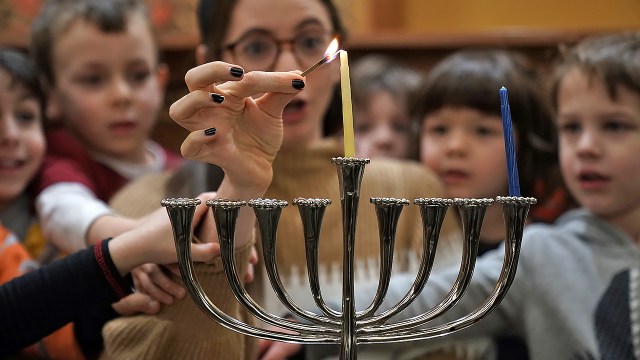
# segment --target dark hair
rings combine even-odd
[[[223,42],[226,36],[231,19],[232,12],[237,2],[236,0],[200,0],[197,9],[198,26],[201,39],[201,43],[207,47],[207,57],[210,62],[222,58]],[[337,87],[326,113],[324,117],[323,126],[323,135],[328,136],[338,133],[342,128],[342,121],[340,121],[342,114],[341,101],[338,87]],[[332,0],[318,0],[324,5],[329,14],[333,28],[334,33],[343,44],[346,39],[347,32],[339,16],[338,10]]]
[[[6,48],[0,47],[0,69],[6,71],[12,80],[13,84],[18,83],[26,88],[39,102],[42,116],[44,116],[45,112],[46,96],[39,80],[35,66],[31,60],[25,55],[17,51]]]
[[[141,0],[46,0],[32,26],[31,33],[31,44],[30,49],[34,60],[41,73],[49,83],[53,84],[55,80],[55,75],[53,71],[53,51],[57,37],[78,20],[82,20],[92,23],[105,33],[116,33],[125,31],[128,23],[128,17],[133,13],[142,14],[149,24],[149,28],[153,37],[155,35],[150,22],[146,4]]]
[[[640,94],[640,31],[595,36],[585,39],[570,49],[561,52],[560,62],[556,67],[551,84],[551,98],[552,104],[557,110],[558,89],[561,81],[571,70],[578,69],[592,77],[596,77],[604,82],[608,93],[613,101],[617,96],[617,86],[621,85]]]
[[[541,181],[550,179],[556,173],[554,181],[560,183],[557,167],[557,155],[555,133],[550,108],[543,93],[543,88],[534,69],[522,56],[502,50],[462,50],[449,56],[436,65],[425,78],[413,102],[412,117],[420,124],[427,115],[446,106],[471,108],[490,115],[501,116],[499,90],[503,85],[509,89],[509,100],[513,122],[518,135],[518,146],[517,151],[522,193],[526,196],[537,195],[535,189]]]

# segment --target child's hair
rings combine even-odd
[[[543,85],[538,82],[535,70],[522,56],[505,51],[497,50],[473,50],[461,51],[448,56],[437,64],[425,78],[414,99],[411,109],[412,118],[420,125],[426,116],[446,106],[457,108],[470,108],[492,116],[501,116],[499,90],[503,85],[509,89],[509,100],[513,123],[518,135],[517,146],[518,165],[523,196],[538,195],[541,186],[547,191],[549,186],[555,188],[560,180],[557,168],[556,142],[550,107],[543,93]],[[554,183],[548,185],[540,185],[541,177],[554,178]]]
[[[551,82],[551,99],[553,107],[557,110],[557,101],[559,84],[569,71],[579,69],[589,76],[603,81],[612,100],[617,98],[617,86],[621,85],[640,94],[640,31],[631,32],[605,35],[587,38],[568,50],[562,51],[562,55]]]
[[[46,100],[46,96],[39,80],[35,66],[31,60],[25,55],[17,51],[6,48],[0,47],[0,70],[4,71],[11,77],[13,84],[17,83],[25,87],[39,102],[41,110],[41,114],[44,114],[44,109]]]
[[[57,37],[64,32],[78,20],[86,21],[96,26],[105,33],[118,33],[126,30],[129,16],[135,13],[141,14],[148,21],[151,34],[155,36],[146,4],[141,0],[46,0],[32,26],[31,33],[31,53],[39,70],[49,84],[55,83],[55,75],[53,71],[53,51]]]

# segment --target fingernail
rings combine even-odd
[[[242,77],[244,73],[244,71],[242,68],[238,67],[231,67],[230,70],[231,75],[235,77]]]
[[[204,134],[207,136],[212,136],[216,134],[216,128],[214,127],[212,127],[204,130]]]
[[[292,85],[294,89],[300,90],[304,89],[305,85],[304,81],[299,79],[295,79],[293,80],[292,81]]]
[[[223,102],[225,98],[224,97],[224,96],[214,93],[210,93],[210,98],[211,96],[212,101],[219,104]]]

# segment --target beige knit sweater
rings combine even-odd
[[[118,319],[104,328],[106,353],[115,358],[156,359],[169,359],[180,353],[179,358],[200,359],[250,359],[243,356],[253,351],[253,341],[233,334],[210,321],[194,306],[183,306],[182,311],[171,310],[174,306],[168,307],[157,317],[139,317],[143,320]],[[321,231],[319,252],[321,289],[325,299],[338,299],[341,293],[342,227],[339,188],[336,167],[331,162],[331,158],[341,156],[342,148],[335,140],[327,139],[306,150],[293,153],[279,153],[274,162],[274,179],[265,197],[290,201],[297,197],[329,198],[332,202],[325,214]],[[363,179],[356,237],[356,271],[355,278],[358,283],[378,280],[379,236],[374,206],[368,202],[370,197],[397,197],[412,200],[419,197],[444,197],[443,188],[432,174],[416,163],[376,159],[366,166]],[[309,308],[312,304],[306,273],[306,264],[301,222],[297,207],[289,206],[283,210],[278,229],[277,258],[280,274],[289,294],[302,307]],[[394,270],[411,271],[417,267],[422,239],[422,227],[418,208],[412,205],[404,209],[398,226]],[[117,209],[159,204],[168,174],[146,176],[127,186],[112,199],[112,206]],[[436,267],[459,262],[461,245],[459,228],[454,216],[448,215],[443,226],[437,251]],[[277,300],[261,265],[256,266],[256,279],[252,284],[252,293],[268,311],[280,315],[285,313],[285,307]],[[216,294],[215,303],[242,317],[247,317],[229,294]],[[200,341],[212,344],[205,347]],[[136,342],[142,345],[132,347]]]
[[[254,359],[255,341],[221,326],[204,314],[188,296],[169,306],[165,306],[157,316],[142,315],[130,317],[121,317],[106,324],[103,331],[105,349],[102,355],[102,359],[158,359]],[[136,217],[144,215],[158,208],[165,191],[165,184],[171,173],[149,174],[130,184],[112,198],[111,207],[122,215]],[[230,316],[252,323],[232,294],[223,271],[221,259],[217,258],[206,264],[195,264],[197,278],[213,304]],[[251,245],[236,250],[236,263],[240,279],[245,277]],[[175,281],[180,281],[178,277],[172,275]]]

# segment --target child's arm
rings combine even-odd
[[[92,309],[101,306],[106,306],[129,293],[131,281],[123,277],[134,267],[147,262],[167,264],[176,262],[175,246],[166,213],[158,211],[143,224],[134,229],[105,242],[66,257],[38,270],[15,279],[0,287],[0,358],[19,350]],[[192,256],[195,261],[208,261],[219,253],[218,244],[194,244]],[[197,208],[195,219],[201,217],[206,210],[206,206],[202,205]]]
[[[61,182],[48,186],[36,197],[36,207],[40,223],[45,237],[58,248],[67,253],[71,253],[81,250],[89,244],[109,236],[115,236],[131,228],[135,225],[133,220],[121,217],[116,217],[104,201],[99,200],[91,189],[82,183]],[[89,239],[96,239],[93,241],[86,241]]]

